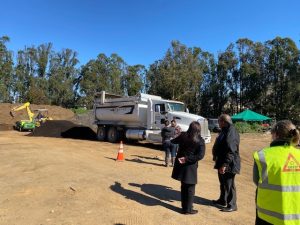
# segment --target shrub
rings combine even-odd
[[[89,111],[84,107],[80,107],[78,108],[72,108],[72,111],[76,114],[84,114]]]
[[[256,123],[252,123],[254,124],[251,124],[251,129],[255,132],[259,132],[257,133],[263,132],[263,128],[261,124]]]
[[[240,132],[238,133],[255,133],[262,132],[262,126],[260,124],[256,123],[240,122],[236,122],[235,125],[236,129]]]

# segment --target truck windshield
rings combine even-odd
[[[176,103],[168,103],[168,107],[170,111],[177,111],[184,112],[185,110],[185,106],[184,104]]]

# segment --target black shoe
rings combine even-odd
[[[227,207],[222,209],[221,210],[221,211],[226,212],[230,212],[237,211],[237,207]]]
[[[212,204],[215,206],[222,208],[225,208],[227,205],[226,204],[221,202],[222,201],[216,200],[212,200]]]
[[[191,214],[197,214],[198,212],[198,210],[194,210],[194,209],[190,211],[182,211],[182,214],[188,215]]]

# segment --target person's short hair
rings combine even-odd
[[[170,123],[175,122],[176,124],[176,120],[174,119],[170,121],[172,122]]]
[[[164,122],[164,123],[167,127],[170,123],[169,120],[166,119]]]
[[[282,120],[278,122],[271,128],[271,133],[276,135],[277,139],[286,141],[292,144],[298,145],[300,138],[299,130],[296,127],[291,121],[287,120]]]
[[[227,122],[225,123],[232,124],[232,120],[230,116],[227,114],[221,114],[218,119],[220,121]]]

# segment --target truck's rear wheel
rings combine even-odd
[[[107,140],[112,143],[116,143],[119,139],[119,134],[116,127],[109,127],[107,134]]]
[[[103,126],[98,126],[97,135],[97,139],[100,141],[105,141],[107,136],[107,132],[105,127]]]

